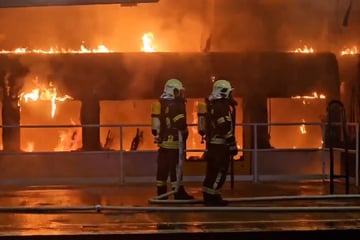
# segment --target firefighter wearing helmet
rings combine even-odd
[[[238,152],[236,140],[234,134],[235,117],[234,116],[236,103],[232,97],[232,93],[233,89],[229,81],[225,80],[218,80],[214,82],[212,93],[205,99],[206,111],[205,130],[199,131],[205,135],[206,145],[207,152],[206,152],[204,157],[207,164],[205,178],[203,182],[203,194],[204,204],[208,206],[224,206],[229,203],[221,198],[220,190],[225,182],[231,156],[236,156]]]
[[[188,134],[186,119],[186,103],[183,92],[184,88],[182,82],[177,79],[169,79],[166,83],[162,94],[159,101],[153,104],[152,121],[152,133],[155,137],[155,141],[159,146],[157,162],[157,170],[156,183],[158,196],[167,193],[167,180],[170,175],[171,188],[175,189],[177,178],[177,168],[179,157],[179,140],[178,132],[181,130],[184,141],[186,141]],[[175,200],[189,200],[194,199],[193,196],[187,194],[181,182],[177,192],[173,194]],[[165,196],[162,200],[167,199]]]

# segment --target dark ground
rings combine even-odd
[[[266,182],[262,183],[236,182],[233,191],[228,183],[223,187],[223,196],[231,201],[229,207],[204,207],[201,202],[190,204],[168,202],[161,204],[148,203],[155,195],[154,183],[142,184],[108,185],[88,186],[84,185],[68,186],[3,186],[0,192],[0,238],[5,239],[150,239],[239,239],[247,240],[256,239],[340,239],[360,239],[360,196],[356,188],[351,188],[351,195],[344,196],[344,187],[341,183],[336,184],[336,196],[323,198],[329,193],[329,182],[315,181],[306,181],[302,182]],[[185,183],[187,190],[201,201],[201,183]],[[95,205],[100,205],[104,208],[97,212]],[[274,197],[261,199],[258,197],[270,197]],[[297,196],[291,199],[287,196]]]

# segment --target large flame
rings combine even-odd
[[[302,104],[305,104],[303,105],[309,104],[309,100],[316,99],[326,99],[326,96],[323,94],[318,94],[317,92],[313,92],[312,95],[299,96],[292,96],[291,98],[293,99],[297,99],[302,100]],[[305,124],[301,124],[299,127],[300,133],[303,134],[307,134],[307,132]],[[305,119],[301,119],[302,123],[305,123]],[[295,148],[297,147],[293,146],[294,149],[297,149]]]
[[[311,47],[309,47],[306,45],[305,44],[303,48],[297,48],[293,50],[289,51],[291,52],[298,53],[314,53],[314,49]]]
[[[358,54],[358,50],[356,46],[354,46],[350,48],[345,48],[345,49],[341,51],[341,55],[353,55]]]
[[[146,52],[155,52],[155,47],[153,42],[154,38],[154,34],[151,32],[147,32],[149,33],[145,33],[142,37],[143,47],[142,45],[141,51]]]
[[[76,127],[61,131],[60,130],[58,142],[57,146],[54,149],[54,151],[74,151],[80,149],[82,145],[81,132],[81,128],[74,128]],[[72,125],[78,125],[80,124],[76,124],[72,119],[70,120]]]
[[[33,89],[29,92],[24,92],[20,93],[20,100],[24,99],[25,103],[29,101],[29,100],[36,101],[40,100],[41,101],[50,101],[52,106],[51,113],[51,117],[52,119],[55,115],[56,111],[56,101],[61,101],[70,100],[74,99],[71,96],[65,95],[61,97],[57,95],[57,90],[55,86],[54,86],[52,82],[50,82],[48,87],[40,87]]]
[[[80,54],[85,53],[106,53],[115,52],[111,50],[110,50],[104,45],[98,45],[97,48],[92,49],[86,48],[84,44],[82,44],[78,50],[53,47],[47,50],[41,49],[33,49],[21,48],[17,48],[13,50],[0,50],[0,54],[24,54],[28,53],[47,54],[53,54],[72,53],[76,53]]]

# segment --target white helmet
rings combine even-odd
[[[225,80],[216,80],[213,85],[213,89],[211,94],[209,98],[210,100],[213,99],[230,98],[231,94],[231,93],[233,89],[229,81]]]
[[[177,79],[169,79],[165,84],[163,93],[160,98],[173,99],[176,97],[181,95],[184,89],[183,85],[181,81]]]

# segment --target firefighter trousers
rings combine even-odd
[[[166,183],[167,180],[170,174],[170,181],[172,182],[176,182],[177,178],[177,166],[179,158],[179,150],[177,149],[168,149],[162,148],[160,147],[158,151],[157,166],[157,182],[161,182]]]
[[[224,184],[226,179],[228,169],[230,161],[230,156],[229,147],[224,144],[208,144],[207,151],[205,154],[205,160],[207,164],[206,167],[206,173],[205,178],[203,182],[203,186],[204,192],[211,194],[218,194],[218,190],[220,190]]]

